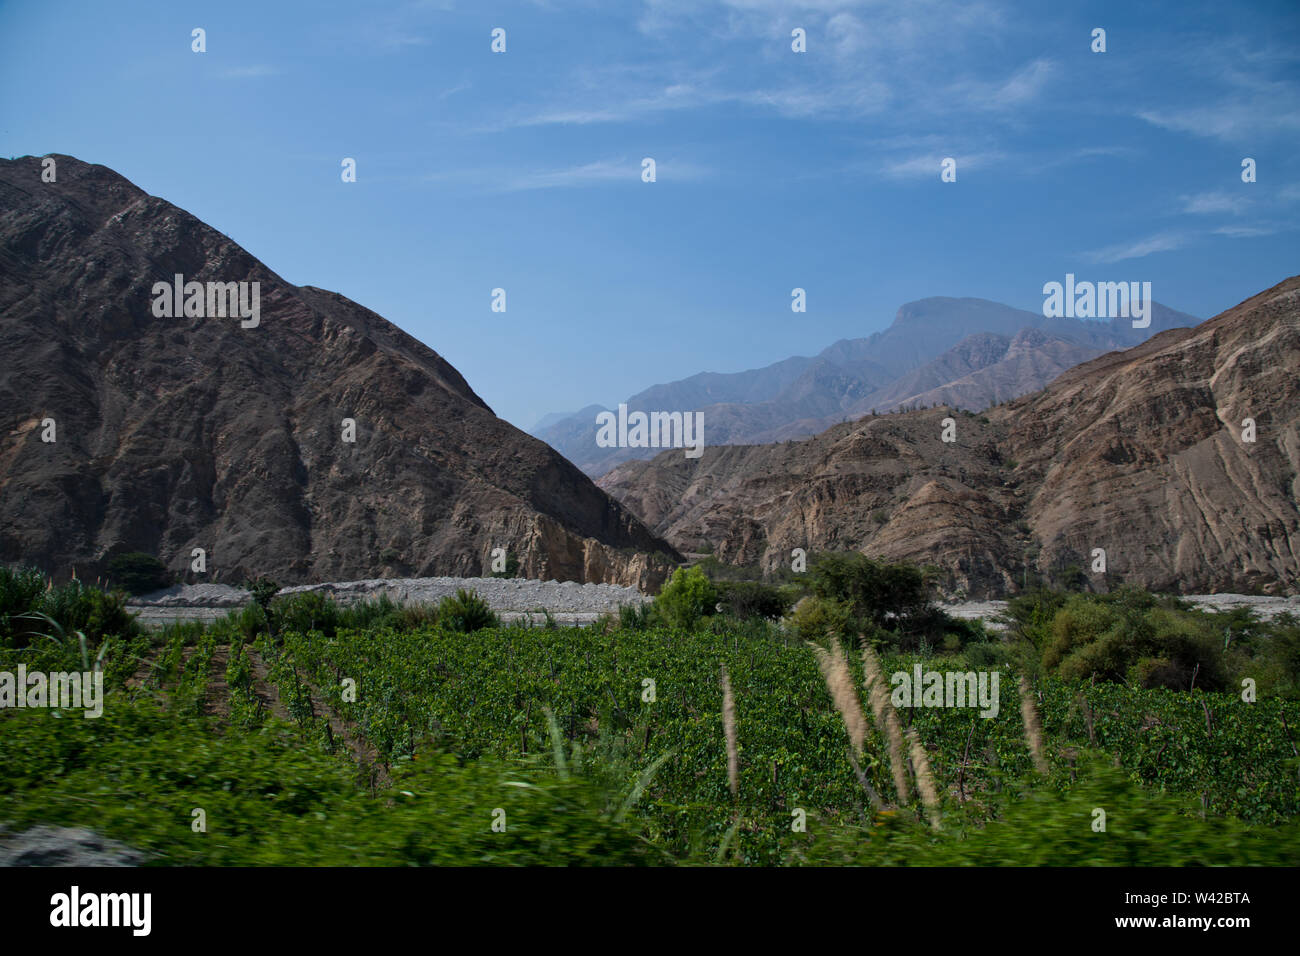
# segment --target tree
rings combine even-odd
[[[107,563],[107,576],[110,584],[123,590],[132,595],[140,595],[165,588],[173,584],[173,576],[159,559],[152,555],[141,552],[131,552],[117,555]]]
[[[931,603],[929,581],[924,570],[908,563],[879,561],[858,553],[830,553],[816,556],[810,568],[814,594],[823,599],[837,602],[847,609],[855,626],[863,630],[892,631],[908,644],[921,637],[940,637],[949,619]]]
[[[656,599],[655,605],[669,623],[687,629],[691,628],[703,617],[713,612],[718,599],[717,590],[700,567],[692,567],[688,569],[678,568]]]

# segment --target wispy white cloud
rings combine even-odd
[[[1280,232],[1287,231],[1292,228],[1281,224],[1267,223],[1266,224],[1221,226],[1213,230],[1214,234],[1234,238],[1252,238],[1273,235]]]
[[[1277,104],[1254,104],[1235,102],[1224,102],[1217,104],[1179,109],[1139,111],[1138,117],[1154,125],[1176,132],[1181,132],[1228,141],[1240,141],[1260,132],[1285,132],[1300,130],[1300,113],[1279,108]]]
[[[1049,59],[1039,58],[1017,69],[1009,77],[984,80],[970,77],[949,87],[949,94],[955,103],[960,103],[963,108],[997,111],[1021,108],[1039,98],[1057,71],[1057,65]]]
[[[898,179],[923,178],[932,178],[936,180],[940,179],[942,159],[950,157],[955,160],[958,179],[960,181],[963,173],[971,169],[986,167],[1004,158],[1004,154],[994,151],[975,153],[928,153],[900,160],[888,161],[880,170],[886,177]]]
[[[455,0],[403,0],[395,5],[359,7],[354,18],[329,18],[314,25],[315,32],[331,46],[353,52],[359,49],[382,52],[392,52],[432,45],[438,35],[438,28],[445,14],[455,11],[457,7]]]
[[[1179,201],[1183,204],[1182,211],[1189,214],[1240,214],[1250,205],[1250,201],[1246,196],[1219,191],[1179,196]]]
[[[945,114],[959,119],[970,111],[1020,110],[1041,99],[1057,69],[1053,61],[1041,57],[1023,62],[984,59],[985,67],[954,71],[946,83],[936,84],[933,69],[936,58],[955,65],[969,63],[969,53],[981,54],[1007,28],[1000,3],[918,0],[905,4],[862,0],[645,0],[637,27],[652,39],[681,54],[635,66],[563,76],[544,102],[520,109],[491,128],[627,122],[658,114],[718,107],[748,107],[795,119],[887,119],[891,125],[905,125],[905,118]],[[790,30],[797,25],[807,31],[808,53],[792,53]],[[703,46],[707,61],[690,53],[693,48]],[[699,62],[711,62],[711,68],[700,70]]]
[[[1233,66],[1225,66],[1214,75],[1222,91],[1210,101],[1187,107],[1154,108],[1138,111],[1137,116],[1147,122],[1168,130],[1234,142],[1248,142],[1253,137],[1300,132],[1300,86],[1293,80],[1278,80],[1264,75],[1248,73]]]
[[[642,185],[642,171],[641,158],[606,159],[569,167],[545,170],[510,168],[476,168],[460,170],[442,171],[422,177],[425,182],[450,183],[475,187],[489,193],[501,193],[563,188],[576,188],[618,184]],[[714,173],[710,168],[693,162],[668,157],[656,160],[656,183],[692,182],[707,178]]]
[[[565,169],[517,174],[503,180],[499,187],[503,191],[517,191],[556,188],[567,188],[614,183],[641,184],[642,168],[641,160],[620,159],[599,161]],[[711,176],[709,168],[694,163],[669,158],[661,160],[656,159],[656,182],[663,183],[696,181]]]
[[[510,174],[496,186],[502,191],[518,191],[555,188],[568,188],[623,181],[633,184],[640,176],[640,166],[625,160],[603,160],[563,169]]]
[[[1163,232],[1129,242],[1116,244],[1082,254],[1084,258],[1093,263],[1103,264],[1141,258],[1152,254],[1184,248],[1196,241],[1214,237],[1233,239],[1255,238],[1293,231],[1298,227],[1292,223],[1262,222],[1248,225],[1240,224],[1226,225],[1207,230],[1183,230]]]
[[[1111,245],[1094,251],[1084,253],[1084,258],[1091,263],[1101,264],[1112,263],[1133,259],[1142,258],[1155,253],[1170,251],[1184,247],[1192,237],[1188,232],[1165,232],[1129,242]]]

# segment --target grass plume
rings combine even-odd
[[[830,650],[818,644],[811,644],[820,669],[832,699],[843,720],[856,756],[863,754],[867,730],[867,723],[843,649],[837,640]]]
[[[1041,726],[1032,688],[1026,675],[1022,673],[1019,678],[1019,687],[1021,702],[1021,712],[1027,742],[1035,768],[1039,774],[1046,776],[1049,772]]]
[[[880,662],[874,651],[864,639],[862,653],[868,698],[878,728],[887,740],[890,764],[899,805],[904,804],[908,801],[910,790],[908,783],[904,758],[903,733],[896,713],[890,700]]]
[[[727,753],[727,771],[729,785],[733,798],[738,797],[739,780],[738,775],[738,746],[734,698],[728,674],[724,665],[721,672],[721,680],[723,695],[723,719]]]
[[[910,748],[910,755],[916,778],[917,786],[922,802],[926,809],[932,827],[937,830],[941,827],[938,793],[930,766],[927,753],[914,727],[910,727],[907,732]]]

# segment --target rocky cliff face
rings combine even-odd
[[[1006,429],[1008,453],[1021,463],[1016,475],[1032,490],[1025,515],[1043,546],[1041,565],[1075,561],[1101,547],[1114,574],[1163,590],[1294,592],[1300,585],[1300,365],[1300,278],[1293,278],[1190,330],[1170,330],[1129,351],[1110,354],[1067,372],[1049,388],[989,413]],[[1254,420],[1254,442],[1243,440],[1246,418]]]
[[[708,447],[698,461],[668,451],[649,462],[626,462],[598,482],[682,550],[713,549],[722,560],[788,566],[791,549],[844,549],[938,565],[945,570],[944,589],[982,597],[1010,592],[1031,573],[1046,573],[1073,564],[1090,572],[1094,549],[1105,550],[1107,572],[1088,576],[1098,590],[1126,582],[1183,593],[1261,590],[1272,593],[1295,591],[1300,575],[1300,388],[1300,277],[1295,277],[1192,329],[1171,329],[1130,350],[1106,354],[1067,372],[1045,389],[977,416],[934,410],[880,416],[836,426],[806,441],[760,446]],[[943,418],[955,418],[956,442],[942,442]],[[1255,420],[1255,442],[1242,441],[1243,420]]]
[[[43,183],[39,158],[0,161],[0,422],[0,562],[33,562],[53,572],[93,574],[115,553],[137,550],[158,554],[172,569],[188,569],[193,548],[205,549],[209,579],[236,581],[247,575],[271,575],[284,583],[400,575],[474,575],[487,572],[492,548],[506,548],[529,576],[655,586],[675,557],[671,549],[551,448],[497,418],[454,368],[430,349],[374,313],[335,293],[289,284],[230,240],[164,200],[149,196],[111,170],[57,155],[57,182]],[[154,285],[179,275],[186,281],[260,284],[259,321],[191,314],[156,315]]]
[[[670,452],[647,462],[627,462],[597,481],[683,552],[712,551],[721,561],[760,564],[766,571],[790,563],[792,550],[854,550],[948,568],[944,588],[977,596],[1000,593],[1011,587],[1030,539],[1013,531],[1027,498],[998,450],[1001,430],[972,416],[958,415],[959,444],[942,442],[944,410],[930,410],[875,417],[836,426],[806,441],[764,445],[708,447],[695,462]]]
[[[1033,328],[1025,328],[1010,337],[985,333],[969,337],[935,360],[866,397],[851,410],[853,418],[872,411],[886,412],[903,408],[943,405],[973,411],[978,411],[1040,389],[1067,369],[1102,354],[1105,350],[1058,337]]]

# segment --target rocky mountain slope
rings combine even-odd
[[[206,552],[207,580],[237,581],[247,575],[269,575],[284,583],[391,576],[475,575],[486,572],[492,548],[505,548],[529,577],[653,586],[668,568],[672,550],[553,449],[497,418],[454,368],[435,352],[369,310],[335,293],[287,283],[228,238],[104,167],[57,155],[57,182],[43,182],[40,158],[0,161],[0,427],[0,561],[34,563],[57,574],[93,575],[117,552],[155,553],[176,570],[188,569],[195,547]],[[261,312],[256,324],[238,317],[160,316],[153,286],[178,274],[187,282],[259,282]],[[212,308],[198,296],[193,313]]]
[[[940,357],[901,377],[886,387],[870,394],[850,410],[853,418],[873,412],[934,405],[946,405],[970,411],[978,411],[1040,389],[1067,369],[1102,354],[1105,350],[1026,327],[1012,336],[984,333],[968,337]]]
[[[1090,573],[1096,548],[1105,550],[1107,572],[1089,576],[1103,590],[1121,581],[1184,593],[1226,591],[1290,593],[1300,580],[1300,342],[1300,277],[1293,277],[1193,329],[1170,329],[1133,348],[1103,355],[1067,371],[1042,391],[990,409],[982,416],[936,409],[877,416],[832,428],[803,442],[709,448],[696,461],[668,451],[649,462],[626,462],[598,482],[671,542],[688,551],[712,550],[722,560],[773,567],[789,562],[792,549],[849,549],[940,566],[946,591],[978,596],[1010,592],[1029,577],[1074,565]],[[943,442],[943,418],[955,419],[956,442]],[[1242,440],[1245,419],[1255,420],[1255,442]]]
[[[1110,350],[1133,346],[1164,329],[1193,325],[1198,320],[1155,303],[1150,329],[1134,329],[1126,318],[1104,321],[1051,318],[981,299],[934,297],[903,305],[889,328],[865,338],[838,341],[814,357],[792,357],[762,369],[731,374],[705,373],[648,389],[626,400],[630,411],[703,411],[707,444],[754,444],[809,437],[837,423],[877,412],[944,402],[975,411],[1043,387],[1066,368]],[[599,447],[596,441],[596,414],[606,409],[592,405],[568,417],[544,419],[533,431],[589,474],[600,476],[622,461],[653,458],[653,449]]]

